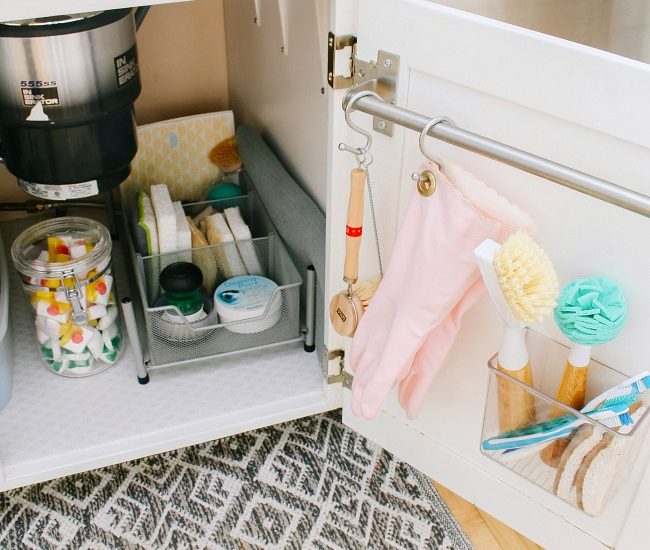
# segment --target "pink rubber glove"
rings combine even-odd
[[[352,344],[351,365],[354,375],[352,390],[352,410],[356,414],[370,419],[376,415],[386,395],[395,383],[406,378],[418,351],[429,334],[450,315],[479,278],[473,254],[474,248],[487,237],[497,241],[503,232],[503,225],[496,217],[502,214],[507,218],[512,206],[471,175],[456,166],[458,177],[466,183],[476,184],[479,192],[470,189],[478,203],[490,205],[491,209],[480,211],[456,189],[436,167],[432,165],[427,167],[436,174],[437,188],[433,196],[424,198],[414,190],[396,240],[394,253],[386,273],[358,327]],[[456,333],[453,318],[434,339],[437,345],[450,348]],[[438,355],[431,375],[423,373],[428,367],[414,373],[415,380],[431,381],[446,352]],[[405,386],[404,395],[416,395],[413,384]],[[472,302],[458,308],[457,320]],[[476,298],[471,292],[467,300]]]
[[[438,187],[432,197],[422,197],[414,190],[397,237],[392,258],[380,285],[361,321],[353,339],[351,358],[351,367],[354,373],[352,392],[352,410],[356,414],[370,419],[376,415],[385,397],[395,383],[406,376],[417,352],[429,332],[445,319],[478,277],[473,251],[485,238],[497,239],[499,226],[483,216],[451,186],[445,177],[434,168]]]
[[[430,332],[414,359],[413,364],[406,377],[400,382],[398,394],[400,404],[405,410],[408,418],[413,419],[418,416],[432,382],[444,363],[459,331],[462,317],[482,296],[485,290],[483,280],[479,277],[445,319]],[[481,192],[477,196],[471,196],[486,214],[501,219],[501,228],[497,242],[502,243],[517,229],[533,232],[535,228],[531,218],[515,206],[494,194]],[[450,164],[447,171],[457,185],[462,182],[461,190],[472,191],[480,188],[485,185],[458,166]]]
[[[451,312],[428,336],[414,358],[413,364],[406,377],[400,382],[398,394],[400,404],[405,410],[408,418],[413,419],[418,416],[430,386],[445,361],[459,331],[462,317],[483,295],[485,291],[483,280],[479,277]]]

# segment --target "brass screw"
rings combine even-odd
[[[424,197],[428,197],[432,195],[435,191],[437,186],[435,176],[430,170],[425,170],[419,174],[417,178],[417,189],[420,195]]]

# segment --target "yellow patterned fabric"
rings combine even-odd
[[[234,121],[232,110],[191,116],[154,123],[137,127],[138,151],[132,163],[131,175],[121,184],[122,203],[127,207],[131,206],[135,188],[147,191],[151,185],[164,183],[168,186],[172,200],[182,200],[197,201],[202,200],[210,185],[221,177],[221,172],[208,158],[209,151],[218,143],[234,135]]]

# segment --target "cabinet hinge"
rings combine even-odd
[[[339,89],[351,87],[354,83],[353,77],[354,73],[354,64],[353,60],[356,41],[356,37],[352,35],[335,36],[331,31],[328,35],[328,72],[327,79],[331,88],[335,89]],[[350,52],[344,51],[347,47]],[[337,55],[337,51],[342,53]]]
[[[357,38],[351,35],[337,36],[330,32],[328,36],[328,82],[333,89],[340,89],[353,87],[360,90],[368,89],[377,92],[386,102],[394,103],[397,95],[397,84],[399,73],[400,56],[381,50],[377,51],[377,60],[366,61],[357,57]],[[373,116],[373,130],[388,136],[393,136],[393,123]]]
[[[324,352],[323,373],[326,378],[327,384],[342,384],[344,388],[351,389],[353,377],[351,374],[345,371],[345,362],[344,364],[345,353],[343,349],[329,350],[325,347]],[[334,369],[330,369],[330,362],[335,361]]]

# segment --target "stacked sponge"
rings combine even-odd
[[[221,271],[225,279],[246,275],[264,275],[264,268],[256,252],[250,229],[243,218],[239,207],[226,208],[222,214],[209,206],[193,218],[186,216],[181,201],[172,201],[167,185],[160,184],[150,186],[150,197],[140,190],[137,197],[138,209],[138,222],[135,227],[146,236],[146,250],[139,250],[142,254],[157,257],[148,259],[151,264],[147,284],[149,291],[149,298],[152,302],[158,294],[157,275],[166,265],[175,261],[190,261],[199,267],[203,275],[203,289],[209,293],[213,291],[217,280],[217,271]],[[210,250],[201,250],[201,248],[218,244]]]

